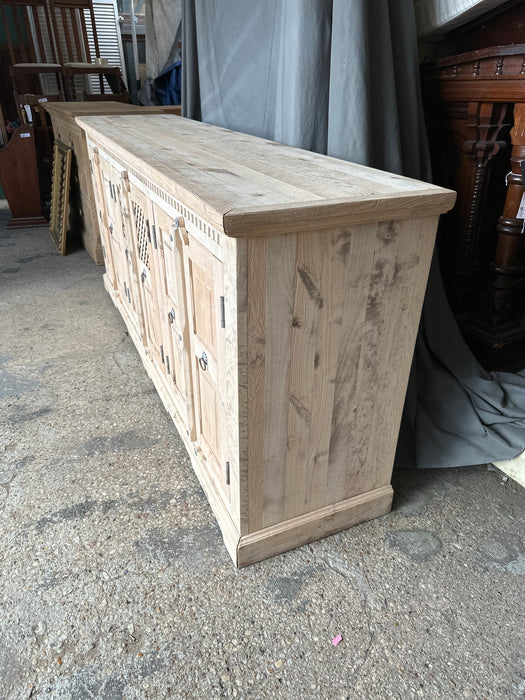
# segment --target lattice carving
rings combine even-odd
[[[147,222],[142,209],[136,202],[132,202],[133,211],[137,236],[138,251],[139,257],[149,270],[150,269],[149,258],[149,246],[148,237]]]

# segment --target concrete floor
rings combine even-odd
[[[488,699],[525,697],[525,490],[491,467],[396,473],[394,511],[387,516],[243,570],[235,570],[176,431],[144,371],[120,317],[103,288],[101,271],[82,249],[63,258],[56,254],[46,229],[6,231],[7,212],[0,212],[0,455],[0,699],[52,698],[82,700],[189,698],[459,698]],[[344,638],[337,647],[331,642],[337,634]]]

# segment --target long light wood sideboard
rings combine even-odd
[[[105,284],[124,320],[147,369],[186,446],[197,475],[218,520],[228,550],[236,566],[244,566],[389,512],[392,500],[391,473],[407,381],[439,214],[451,208],[456,195],[449,190],[171,115],[137,116],[77,118],[86,133],[106,268]]]

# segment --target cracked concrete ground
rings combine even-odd
[[[200,698],[448,698],[525,698],[525,495],[523,489],[488,466],[394,474],[395,504],[391,514],[243,570],[235,570],[176,431],[144,371],[120,317],[103,288],[101,272],[83,250],[62,258],[56,254],[46,229],[6,231],[7,214],[0,211],[0,580],[0,700],[37,699],[108,700],[181,697]],[[344,639],[337,647],[331,642],[337,634]]]

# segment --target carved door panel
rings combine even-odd
[[[143,314],[143,343],[148,349],[159,370],[163,373],[164,358],[158,297],[159,271],[158,267],[157,242],[151,207],[151,203],[146,195],[130,182],[129,193],[129,211],[134,242]]]
[[[184,244],[173,218],[158,206],[153,204],[159,259],[164,273],[162,276],[163,284],[159,298],[162,319],[161,330],[165,359],[164,369],[168,379],[171,393],[187,426],[191,439],[195,440],[195,427],[193,407],[193,393],[191,371],[190,325],[188,321],[188,307],[186,297],[186,288],[184,280]]]
[[[132,224],[131,205],[129,197],[130,185],[127,171],[118,172],[120,179],[115,192],[117,208],[120,212],[121,220],[119,243],[123,252],[121,259],[121,265],[126,285],[124,291],[127,296],[128,305],[126,308],[129,312],[138,334],[142,337],[143,333],[143,315],[137,259],[135,238]]]
[[[196,439],[210,473],[226,499],[229,499],[229,473],[227,437],[227,412],[224,404],[225,390],[225,380],[222,363],[225,353],[223,306],[223,272],[222,263],[209,251],[191,236],[182,235],[186,242],[185,249],[185,266],[190,326],[190,336],[195,415]]]
[[[93,174],[96,213],[102,242],[106,273],[110,280],[114,289],[118,291],[118,283],[115,257],[115,253],[111,236],[109,229],[110,222],[108,201],[106,203],[106,189],[105,180],[102,173],[102,160],[97,148],[89,146],[88,150],[90,166]]]
[[[122,264],[122,258],[125,254],[125,250],[122,232],[122,218],[117,193],[117,187],[120,179],[120,175],[101,154],[99,162],[101,181],[101,189],[105,204],[107,220],[107,225],[110,245],[113,253],[113,259],[115,268],[116,286],[123,299],[128,297],[124,290],[125,274],[125,270]]]
[[[139,333],[141,329],[141,318],[142,314],[130,219],[128,196],[129,183],[127,173],[124,169],[117,168],[110,163],[102,156],[99,161],[101,180],[101,185],[106,207],[108,233],[113,262],[114,276],[114,288],[118,290],[123,308]]]

